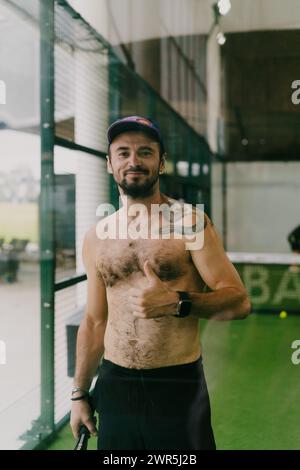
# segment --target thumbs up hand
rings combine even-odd
[[[159,286],[164,285],[164,284],[156,274],[152,268],[148,260],[146,260],[144,264],[144,272],[148,280],[149,286],[151,285],[154,286]]]
[[[175,314],[179,297],[177,293],[169,288],[160,279],[153,270],[148,260],[144,264],[144,272],[148,282],[145,287],[137,288],[133,288],[129,290],[129,303],[134,316],[147,319],[152,318],[156,318]]]

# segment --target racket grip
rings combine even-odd
[[[79,433],[79,437],[76,442],[74,449],[75,450],[87,450],[88,440],[90,436],[90,434],[86,426],[81,426],[80,429]]]
[[[88,439],[90,436],[90,432],[86,426],[85,425],[81,425],[79,431],[79,435],[85,435]]]
[[[87,427],[85,425],[81,425],[79,431],[79,437],[76,442],[74,449],[75,450],[87,450],[88,443],[89,437],[90,439],[91,434]],[[93,419],[95,426],[97,421],[96,416],[95,415],[93,418]]]
[[[88,441],[91,435],[90,431],[88,429],[85,425],[82,424],[79,429],[79,437],[76,442],[76,444],[74,450],[85,450],[87,449]],[[91,410],[92,416],[94,413],[94,409],[91,397],[89,397],[88,402],[91,408]],[[97,420],[96,416],[93,416],[93,420],[93,421],[96,426]]]

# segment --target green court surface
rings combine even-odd
[[[246,320],[229,322],[201,321],[201,338],[203,349],[204,368],[211,401],[213,426],[218,449],[271,449],[300,449],[300,408],[299,404],[300,382],[300,365],[294,365],[290,359],[294,350],[290,347],[294,340],[300,340],[300,315],[293,315],[281,320],[278,315],[251,314]],[[72,449],[74,441],[67,425],[48,449],[53,450]],[[88,449],[96,449],[96,438],[91,438]]]

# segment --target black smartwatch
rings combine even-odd
[[[179,291],[176,292],[179,294],[179,301],[177,305],[177,311],[175,315],[176,316],[182,318],[187,316],[190,314],[192,305],[191,300],[187,292]]]

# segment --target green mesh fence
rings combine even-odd
[[[0,0],[0,4],[19,32],[28,28],[31,48],[35,52],[30,82],[36,110],[28,120],[29,133],[41,136],[41,165],[39,205],[39,257],[35,284],[40,295],[40,316],[39,335],[35,335],[39,353],[35,362],[35,369],[40,370],[32,384],[35,394],[34,403],[35,407],[25,424],[16,429],[11,439],[18,443],[13,445],[29,449],[43,445],[68,418],[70,407],[69,394],[72,381],[72,366],[74,359],[74,349],[70,348],[70,331],[76,330],[86,302],[86,280],[82,263],[82,245],[84,234],[96,221],[96,207],[103,202],[113,202],[116,207],[117,193],[116,186],[107,173],[105,157],[107,151],[106,130],[109,124],[116,119],[129,114],[140,114],[157,120],[163,132],[167,153],[166,173],[161,177],[161,190],[172,197],[181,198],[191,203],[201,203],[205,205],[206,212],[210,213],[210,151],[205,139],[186,123],[152,87],[121,60],[109,43],[96,31],[64,0],[26,0]],[[14,57],[14,42],[8,48],[9,56]],[[25,38],[24,47],[29,40]]]

